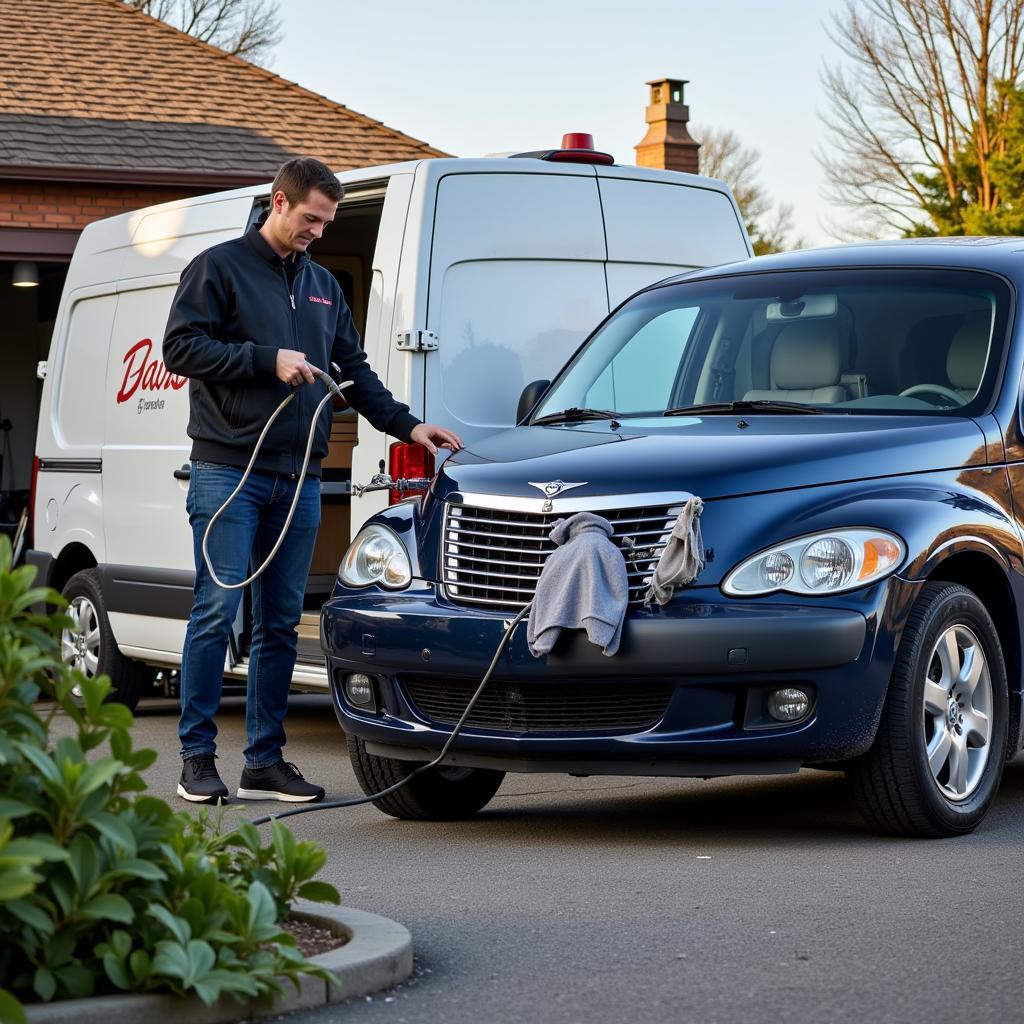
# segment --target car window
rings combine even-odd
[[[627,347],[611,360],[584,395],[585,406],[595,408],[622,409],[666,408],[698,311],[697,307],[685,307],[680,309],[670,309],[656,316],[637,331]]]
[[[979,271],[858,268],[845,270],[757,273],[659,286],[626,302],[575,356],[554,383],[535,414],[536,418],[572,407],[611,409],[624,416],[661,414],[673,407],[736,403],[785,403],[838,413],[973,414],[983,408],[994,390],[1008,314],[1010,292],[1000,278]]]

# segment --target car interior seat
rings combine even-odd
[[[951,387],[967,402],[974,398],[980,385],[988,353],[991,319],[988,312],[969,314],[954,335],[947,355],[946,372]]]
[[[815,404],[834,404],[846,401],[851,395],[840,382],[842,357],[839,329],[835,320],[814,319],[788,324],[778,333],[771,352],[770,371],[771,389],[751,389],[742,398],[747,401],[766,400],[791,401]]]

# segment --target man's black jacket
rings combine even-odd
[[[193,440],[191,458],[245,468],[259,435],[274,410],[292,388],[276,377],[276,355],[279,348],[301,351],[314,366],[328,370],[332,361],[341,367],[341,379],[356,382],[344,391],[350,405],[377,429],[405,441],[419,421],[391,395],[368,364],[340,288],[333,275],[301,253],[293,267],[285,266],[253,225],[244,236],[212,247],[195,258],[184,270],[170,312],[163,345],[163,359],[169,371],[189,377],[190,413],[188,433]],[[299,471],[313,411],[326,392],[319,381],[298,386],[296,399],[278,417],[265,440],[255,468],[294,475]],[[327,452],[332,412],[328,403],[318,422],[308,474],[319,477],[321,460]]]

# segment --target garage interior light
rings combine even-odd
[[[16,287],[37,287],[39,284],[39,279],[37,263],[28,261],[19,261],[14,264],[12,275],[12,284]]]

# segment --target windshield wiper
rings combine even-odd
[[[532,421],[530,425],[538,425],[568,422],[581,422],[587,420],[618,420],[621,415],[613,411],[585,408],[572,407],[561,411],[548,414]]]
[[[793,402],[770,400],[740,400],[731,402],[690,405],[667,410],[663,415],[668,416],[699,414],[726,414],[738,412],[765,412],[807,414],[824,414],[824,410],[815,407]]]

